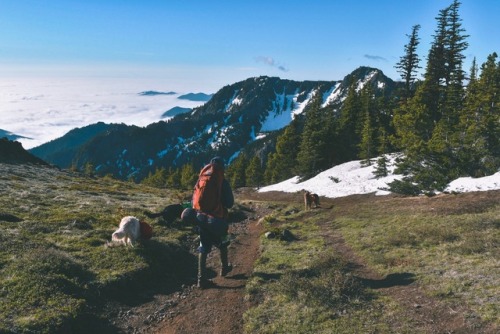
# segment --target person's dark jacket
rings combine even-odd
[[[231,187],[229,183],[226,179],[224,179],[222,184],[222,188],[221,193],[222,191],[221,197],[221,201],[224,208],[227,209],[231,208],[234,204],[234,196]]]

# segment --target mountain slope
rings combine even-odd
[[[21,143],[15,141],[11,141],[6,138],[0,138],[0,163],[15,164],[24,164],[26,163],[40,165],[48,165],[46,162],[31,154],[23,148]]]
[[[72,164],[74,157],[83,145],[91,139],[118,125],[107,124],[100,122],[85,127],[73,129],[63,136],[40,146],[34,148],[30,150],[31,153],[49,162],[62,168],[69,168]]]
[[[4,138],[4,137],[10,140],[16,140],[22,138],[26,138],[30,139],[27,137],[21,136],[10,132],[2,129],[0,129],[0,138]]]
[[[180,114],[166,122],[158,122],[143,128],[121,125],[110,129],[104,124],[90,126],[88,131],[76,130],[55,141],[33,149],[33,153],[61,167],[69,167],[70,163],[80,168],[88,163],[92,164],[100,174],[110,174],[123,178],[134,177],[140,179],[159,167],[177,167],[189,162],[198,167],[208,161],[212,155],[220,155],[229,162],[250,144],[264,143],[264,138],[288,125],[294,117],[304,113],[314,96],[320,95],[323,101],[322,105],[335,109],[340,108],[351,84],[356,84],[359,89],[370,83],[377,95],[387,95],[392,93],[397,84],[376,69],[361,66],[341,81],[305,81],[301,82],[281,79],[276,77],[263,77],[251,78],[222,88],[205,104],[187,113]],[[81,136],[79,140],[67,138],[81,131]]]

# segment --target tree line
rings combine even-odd
[[[399,165],[399,171],[407,176],[401,181],[395,181],[394,187],[404,187],[416,193],[443,189],[451,180],[464,176],[480,177],[496,173],[500,166],[500,115],[498,101],[500,97],[500,65],[497,61],[497,53],[491,53],[479,69],[474,57],[468,79],[463,68],[464,53],[468,46],[467,37],[463,28],[459,14],[460,1],[455,0],[450,6],[440,11],[437,19],[437,28],[428,54],[423,81],[417,81],[415,75],[420,60],[414,51],[418,43],[418,25],[413,27],[408,43],[397,67],[405,81],[406,90],[394,111],[393,127],[395,132],[392,138],[395,147],[404,153],[404,160]]]

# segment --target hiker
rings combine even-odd
[[[194,224],[199,227],[200,241],[198,260],[198,269],[197,286],[200,288],[206,288],[210,283],[206,277],[206,265],[207,255],[211,252],[213,245],[220,249],[220,276],[225,276],[232,270],[232,266],[228,261],[228,247],[229,243],[228,234],[228,209],[232,207],[234,203],[234,198],[232,190],[228,182],[224,177],[224,160],[220,157],[214,157],[209,164],[202,168],[197,182],[194,189],[192,201],[192,208],[188,208],[184,210],[181,216],[183,221]]]

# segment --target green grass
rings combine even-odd
[[[177,196],[166,191],[106,178],[96,179],[45,168],[5,165],[0,164],[2,179],[0,183],[0,213],[13,215],[22,221],[18,222],[0,221],[0,294],[0,332],[31,333],[49,333],[66,332],[68,328],[77,328],[79,319],[91,319],[99,317],[99,310],[102,300],[120,298],[117,288],[129,285],[141,286],[162,291],[174,288],[192,270],[186,263],[195,263],[187,247],[183,246],[181,241],[190,231],[189,227],[183,226],[168,228],[158,224],[158,220],[147,220],[154,228],[154,238],[134,248],[106,247],[121,218],[126,215],[134,215],[142,219],[144,210],[158,210],[169,204],[178,202]]]
[[[498,299],[500,278],[498,263],[500,256],[500,207],[496,206],[484,212],[470,214],[466,213],[458,215],[424,214],[409,216],[404,211],[397,215],[392,215],[390,220],[374,219],[367,221],[358,220],[354,221],[346,217],[337,220],[342,227],[342,233],[351,245],[372,265],[382,274],[402,272],[412,272],[419,276],[429,294],[453,302],[457,299],[466,304],[483,319],[489,321],[494,320],[498,322],[500,310],[494,301]]]
[[[471,311],[466,316],[469,326],[481,326],[488,323],[499,326],[500,270],[498,264],[500,245],[500,209],[497,192],[494,197],[482,199],[486,195],[450,196],[446,198],[399,198],[351,200],[339,200],[331,210],[325,209],[288,215],[283,214],[288,210],[275,203],[275,212],[264,220],[266,231],[289,229],[299,238],[291,242],[262,238],[262,253],[256,264],[254,273],[247,286],[247,298],[255,304],[245,315],[245,329],[247,333],[407,333],[424,332],[406,315],[408,311],[401,308],[398,302],[360,283],[349,266],[340,258],[332,246],[327,247],[324,237],[326,229],[342,235],[348,245],[374,270],[383,277],[392,274],[410,273],[428,296],[451,306],[463,305]]]
[[[325,242],[325,235],[340,233],[349,246],[372,268],[381,275],[411,273],[428,296],[451,306],[463,305],[469,309],[468,319],[500,325],[499,295],[500,219],[499,192],[427,198],[355,197],[331,201],[334,207],[303,212],[301,203],[254,201],[273,212],[262,221],[266,231],[273,231],[278,236],[288,229],[295,238],[291,241],[261,237],[261,255],[247,284],[246,297],[254,305],[244,316],[246,333],[419,333],[418,323],[413,322],[398,302],[364,284],[332,245]],[[134,215],[144,219],[143,210],[159,210],[168,204],[179,202],[182,194],[104,178],[89,178],[52,169],[0,164],[0,214],[16,216],[19,221],[0,221],[0,333],[47,333],[70,332],[78,325],[84,325],[99,319],[104,300],[131,301],[135,296],[122,296],[123,286],[141,287],[140,291],[169,292],[195,273],[195,259],[183,243],[190,231],[189,226],[164,227],[156,220],[148,220],[153,226],[154,238],[134,248],[105,247],[123,215]],[[233,216],[245,217],[245,206],[237,206]]]
[[[285,210],[277,210],[274,215],[265,219],[266,230],[281,229],[289,229],[298,239],[290,242],[262,237],[262,253],[254,268],[254,273],[247,285],[247,298],[259,303],[245,314],[245,331],[249,333],[347,333],[364,332],[366,323],[374,323],[372,328],[384,332],[385,324],[375,320],[381,316],[381,306],[372,302],[372,294],[362,286],[359,279],[353,276],[347,263],[331,249],[327,248],[320,228],[315,223],[322,220],[325,216],[300,213],[280,217],[280,212]],[[363,313],[360,309],[369,305],[370,313]]]

